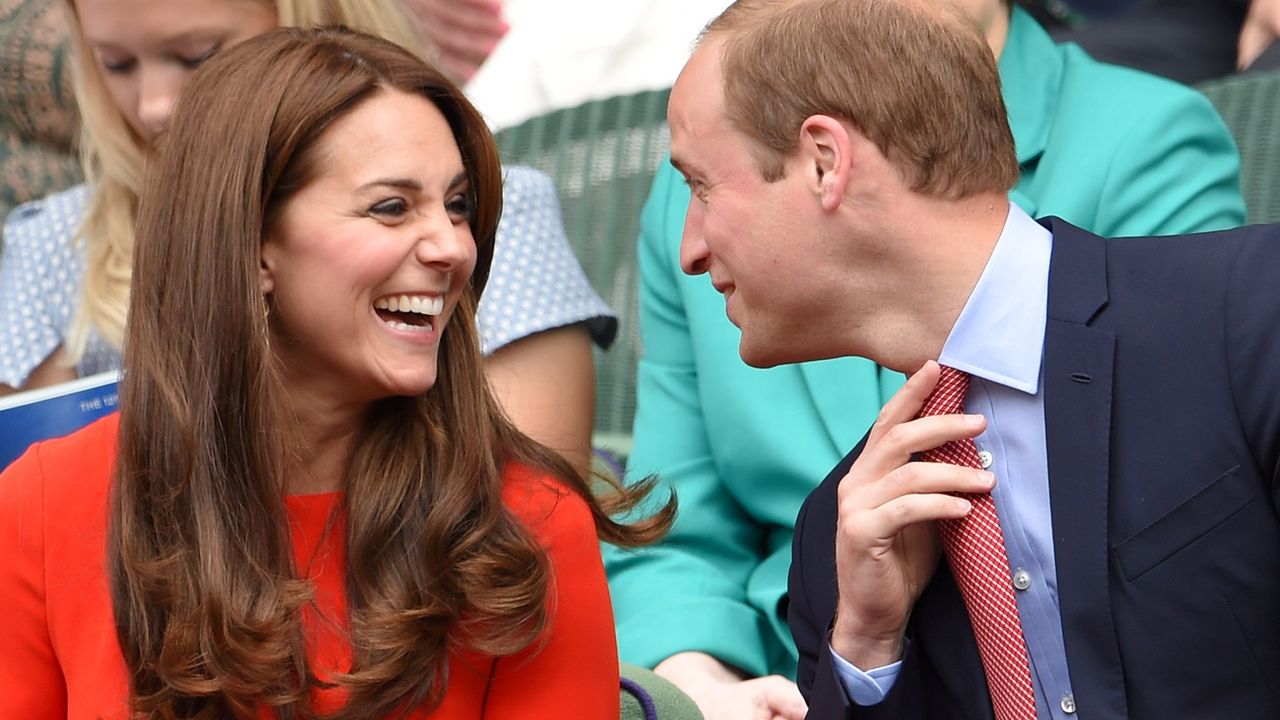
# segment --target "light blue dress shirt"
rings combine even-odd
[[[1068,720],[1076,710],[1068,676],[1057,591],[1048,483],[1043,398],[1040,381],[1047,308],[1051,234],[1012,203],[1004,228],[980,278],[945,343],[939,362],[972,375],[964,411],[987,417],[987,429],[975,439],[981,461],[998,478],[993,495],[1000,518],[1021,620],[1030,658],[1038,717]],[[870,706],[881,701],[895,682],[901,662],[863,672],[833,652],[834,665],[852,702]]]

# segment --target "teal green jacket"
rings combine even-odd
[[[794,520],[803,500],[848,450],[857,443],[903,378],[864,359],[848,358],[759,370],[746,366],[738,356],[739,331],[725,317],[723,300],[705,277],[686,277],[679,268],[679,241],[690,194],[677,173],[664,164],[643,212],[639,256],[643,351],[638,370],[638,404],[628,478],[656,473],[678,490],[681,512],[671,536],[661,545],[640,551],[605,550],[623,660],[649,667],[679,651],[702,650],[753,675],[776,673],[794,677],[796,653],[786,626],[786,585]],[[1245,215],[1238,182],[1238,154],[1228,131],[1208,101],[1191,89],[1140,73],[1094,62],[1075,46],[1057,46],[1023,11],[1015,9],[1008,41],[999,64],[1022,175],[1010,198],[1033,216],[1055,215],[1106,236],[1172,234],[1242,225]]]

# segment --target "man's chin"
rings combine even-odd
[[[755,368],[764,369],[786,364],[803,363],[830,359],[847,356],[836,348],[816,346],[803,347],[796,342],[799,338],[778,337],[767,339],[745,332],[740,337],[739,354],[744,363]]]
[[[741,359],[749,366],[762,369],[797,361],[788,358],[782,348],[770,347],[765,344],[748,342],[745,333],[740,341],[739,352]]]

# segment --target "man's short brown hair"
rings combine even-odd
[[[1008,191],[1018,180],[1018,168],[995,60],[978,28],[956,9],[936,0],[738,0],[707,26],[701,39],[724,39],[721,58],[726,110],[730,123],[758,144],[757,163],[766,181],[782,179],[785,159],[797,148],[801,124],[812,115],[829,115],[849,122],[878,147],[918,193],[958,199],[983,191]]]

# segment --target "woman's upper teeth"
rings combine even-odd
[[[428,315],[438,315],[443,311],[444,296],[408,295],[379,297],[374,304],[376,309],[398,312],[407,312]]]

